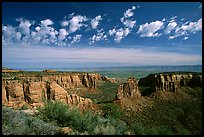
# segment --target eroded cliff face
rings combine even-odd
[[[134,78],[128,78],[127,82],[123,84],[119,85],[117,92],[116,99],[120,99],[118,100],[125,98],[140,97],[141,95],[141,93],[138,88],[138,83],[136,79]]]
[[[58,76],[42,76],[42,81],[47,81],[51,82],[54,81],[65,89],[72,89],[85,86],[86,87],[92,88],[96,88],[96,87],[101,79],[101,76],[98,74],[94,74],[96,73],[92,74],[85,73],[83,74],[74,74]]]
[[[96,87],[101,79],[101,76],[98,74],[90,74],[86,73],[82,74],[77,73],[75,74],[63,75],[41,76],[36,76],[26,77],[24,76],[20,77],[20,80],[2,80],[2,104],[6,106],[14,107],[15,108],[24,106],[22,105],[27,105],[31,107],[43,106],[43,101],[46,100],[54,100],[63,102],[68,105],[73,106],[80,107],[80,108],[92,105],[92,101],[90,99],[84,98],[81,97],[76,94],[68,94],[67,90],[81,87],[82,88],[96,88]]]
[[[38,81],[39,82],[29,81],[24,81],[26,82],[20,81],[4,81],[2,85],[2,104],[6,106],[9,106],[14,108],[21,107],[24,105],[28,105],[32,108],[36,108],[38,106],[43,106],[44,99],[45,100],[47,100],[60,101],[70,106],[74,106],[82,108],[83,107],[91,106],[93,102],[89,99],[85,98],[83,98],[75,94],[68,95],[67,91],[54,81],[50,82]]]
[[[161,74],[151,74],[144,78],[141,78],[138,83],[140,87],[141,86],[147,86],[151,87],[151,88],[153,92],[160,91],[164,91],[175,92],[177,91],[179,87],[183,86],[196,87],[201,87],[202,85],[202,75],[194,74],[173,74],[171,73],[167,74],[163,73]]]

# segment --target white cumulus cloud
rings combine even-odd
[[[202,19],[201,17],[198,21],[194,22],[186,22],[180,26],[178,26],[175,28],[174,35],[169,37],[171,39],[181,36],[185,36],[190,34],[188,33],[196,33],[197,31],[201,31],[202,29]]]
[[[190,22],[188,26],[187,30],[193,33],[197,33],[195,32],[202,30],[202,18],[200,19],[196,22]]]
[[[123,28],[125,29],[121,28],[117,30],[116,31],[114,36],[114,40],[117,42],[122,42],[120,41],[132,31],[128,28]]]
[[[149,23],[147,23],[140,25],[139,29],[138,29],[137,33],[140,34],[140,37],[154,37],[158,36],[162,35],[156,32],[164,27],[163,23],[164,24],[162,21],[158,21],[157,19],[157,21]]]
[[[100,29],[96,35],[94,34],[90,39],[89,44],[92,44],[96,42],[97,41],[103,40],[107,40],[107,35],[105,35],[105,33],[102,28],[101,31]]]
[[[19,31],[23,34],[27,36],[28,35],[30,35],[30,29],[31,23],[27,20],[20,22],[19,27]]]
[[[99,21],[103,20],[102,19],[101,15],[96,16],[94,19],[91,19],[91,26],[93,29],[97,28],[97,27],[99,23]]]
[[[60,41],[64,40],[69,33],[64,29],[60,29],[59,32],[59,37],[58,35],[59,41]]]
[[[69,25],[70,23],[69,28],[69,33],[72,33],[76,31],[82,27],[83,26],[84,26],[83,22],[87,20],[86,16],[76,15],[78,16],[73,16],[72,19],[69,20]]]
[[[125,11],[127,12],[124,13],[124,17],[127,18],[128,18],[134,15],[133,10],[137,9],[136,8],[135,6],[132,6],[132,8]]]
[[[131,7],[133,8],[126,10],[127,11],[123,14],[125,15],[119,20],[126,26],[124,27],[133,28],[136,22],[136,20],[130,20],[129,18],[133,16],[134,14],[134,12],[133,11],[137,8],[134,6]]]
[[[126,27],[131,28],[133,28],[136,22],[136,20],[130,21],[132,20],[125,20],[123,23]]]
[[[35,31],[33,31],[31,32],[31,36],[33,40],[33,43],[37,43],[41,41],[43,43],[49,44],[51,41],[52,43],[56,41],[57,37],[56,36],[58,35],[58,31],[53,28],[52,25],[55,23],[50,19],[44,19],[46,20],[42,20],[39,25],[40,26],[35,27]]]
[[[171,22],[169,23],[164,31],[165,34],[167,34],[171,33],[172,30],[175,29],[176,25],[177,27],[177,24],[174,20],[174,22]]]
[[[111,29],[113,30],[109,30],[108,32],[110,36],[114,35],[116,33],[116,29]]]
[[[69,22],[67,21],[62,21],[61,24],[62,27],[64,27],[68,26]]]
[[[11,41],[15,38],[16,30],[16,29],[11,26],[6,26],[2,25],[2,41],[7,42],[13,42]]]
[[[76,34],[78,35],[74,36],[72,42],[71,40],[71,44],[78,43],[80,40],[82,36],[83,35]]]
[[[54,25],[53,24],[52,20],[48,19],[44,20],[41,21],[41,26],[45,26],[45,27],[50,25]]]

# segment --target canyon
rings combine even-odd
[[[36,73],[32,74],[28,73],[16,73],[15,70],[12,74],[6,73],[4,74],[14,76],[9,79],[5,76],[2,80],[2,104],[5,106],[9,106],[15,108],[19,108],[25,106],[31,108],[35,108],[39,106],[43,106],[45,100],[60,101],[64,103],[69,106],[74,106],[82,109],[88,107],[92,107],[93,103],[91,99],[87,98],[81,96],[80,92],[88,92],[96,88],[103,82],[118,83],[117,79],[113,78],[109,78],[96,73],[70,73],[66,72],[60,73],[56,71],[47,70],[42,73],[44,74]],[[179,88],[185,86],[192,87],[202,87],[202,74],[186,73],[159,73],[157,74],[150,74],[146,77],[141,78],[138,80],[133,77],[129,77],[125,83],[120,83],[117,89],[116,94],[115,100],[138,98],[142,96],[138,86],[143,86],[150,87],[151,92],[176,92]]]

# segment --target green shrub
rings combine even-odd
[[[62,126],[64,125],[66,121],[65,120],[67,117],[68,106],[61,102],[53,102],[49,100],[48,101],[44,103],[44,107],[43,108],[39,108],[39,111],[42,117],[45,121],[56,121],[58,125]]]
[[[12,109],[4,107],[2,109],[2,131],[3,135],[54,135],[59,133],[59,131],[58,127],[48,124],[37,118],[31,116],[22,112],[14,112]]]
[[[125,114],[121,111],[119,106],[115,104],[107,103],[108,104],[104,104],[102,105],[103,115],[105,118],[111,117],[117,119],[121,119],[124,115]]]
[[[72,131],[73,132],[69,132],[68,135],[88,135],[90,134],[86,131],[84,132]]]
[[[162,126],[157,128],[159,136],[160,135],[173,135],[174,134],[173,131],[168,127]]]
[[[123,134],[127,129],[126,123],[112,117],[103,118],[98,115],[91,112],[92,111],[87,111],[83,114],[78,110],[74,108],[70,109],[66,105],[59,102],[47,102],[44,107],[44,108],[39,109],[40,115],[39,117],[46,121],[51,122],[56,122],[60,126],[66,126],[70,127],[75,130],[69,134],[87,134],[87,133],[91,135],[105,135],[110,134],[108,135],[115,134]]]
[[[148,135],[159,135],[157,128],[153,127],[149,128],[146,128],[144,132],[146,132],[143,134]]]
[[[145,133],[145,128],[143,124],[138,122],[139,123],[136,123],[131,126],[131,130],[132,130],[134,134],[139,135],[144,135]]]
[[[113,127],[109,122],[106,126],[104,125],[97,125],[94,129],[93,134],[96,135],[115,135],[116,133],[114,125]]]
[[[115,128],[115,134],[117,135],[121,135],[125,134],[125,133],[128,129],[127,124],[123,121],[118,119],[112,118],[108,118],[108,119],[110,122]]]

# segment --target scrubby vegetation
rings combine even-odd
[[[54,102],[48,101],[44,107],[39,109],[40,113],[36,116],[46,122],[58,124],[56,125],[66,127],[70,127],[74,130],[68,134],[82,134],[97,135],[124,134],[124,133],[127,129],[126,124],[122,121],[118,119],[116,119],[112,117],[107,117],[105,118],[91,111],[87,111],[83,113],[78,110],[74,108],[69,108],[64,104],[60,102]]]
[[[154,97],[150,98],[148,97],[149,100],[153,100],[154,102],[153,106],[148,108],[143,111],[138,113],[133,111],[131,112],[126,112],[124,113],[129,114],[126,119],[125,117],[124,120],[131,128],[135,134],[157,134],[161,135],[165,134],[186,135],[201,135],[202,133],[202,89],[200,88],[195,88],[193,89],[188,87],[184,87],[179,89],[180,90],[176,93],[155,93]]]
[[[94,102],[95,103],[99,103],[97,104],[107,102],[114,100],[115,100],[117,90],[119,83],[118,83],[102,82],[97,88],[99,92],[91,93],[87,92],[87,93],[84,97],[92,99]]]
[[[10,108],[2,107],[2,133],[5,135],[54,135],[59,133],[59,131],[58,127],[51,124],[45,122],[35,117],[33,117],[29,115],[19,111],[15,111]]]

